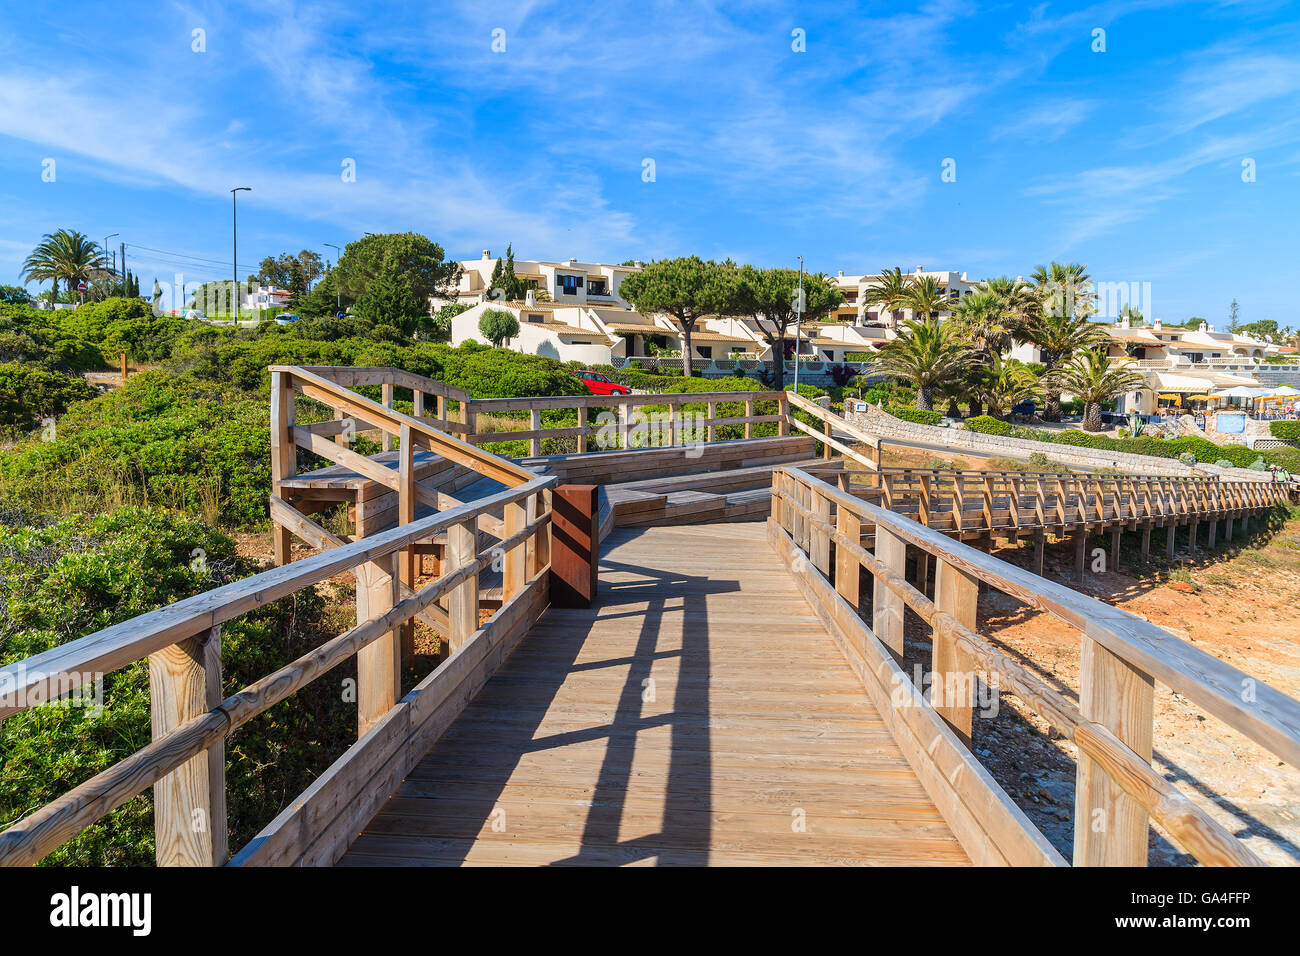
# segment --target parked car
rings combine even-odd
[[[285,325],[300,321],[300,316],[293,313],[279,313],[274,317],[274,321],[278,324]]]
[[[573,373],[583,381],[591,394],[602,395],[623,395],[630,394],[631,388],[612,381],[602,374],[584,370],[578,370]]]

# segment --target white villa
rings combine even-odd
[[[892,329],[896,328],[904,321],[914,317],[911,311],[906,309],[891,310],[882,315],[878,307],[869,305],[866,300],[867,291],[873,286],[879,286],[883,277],[879,274],[846,275],[841,271],[830,280],[843,292],[844,299],[834,316],[835,321],[847,321],[855,324],[880,326]],[[959,273],[951,270],[925,271],[920,264],[910,277],[914,279],[925,277],[933,278],[959,298],[968,295],[974,290],[976,283],[969,279],[966,272]]]
[[[630,266],[580,262],[576,259],[560,262],[521,260],[514,261],[515,274],[534,292],[544,292],[556,305],[575,305],[612,306],[627,310],[629,304],[619,298],[617,291],[623,277],[640,269],[640,263]],[[484,249],[479,259],[460,261],[463,271],[457,290],[448,295],[434,298],[433,303],[435,309],[448,302],[475,305],[488,300],[492,275],[499,259],[491,256],[490,250]]]

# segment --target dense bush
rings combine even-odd
[[[58,421],[54,435],[31,439],[0,455],[0,499],[44,512],[103,511],[124,504],[149,504],[180,509],[232,528],[261,523],[270,486],[269,408],[262,400],[233,395],[161,372],[147,372],[131,378],[125,386],[95,400],[79,404]]]
[[[929,425],[939,425],[943,420],[942,413],[930,410],[924,410],[909,406],[897,405],[890,405],[885,408],[886,412],[895,417],[907,421]]]
[[[88,520],[73,517],[50,525],[15,526],[13,514],[0,515],[0,662],[4,666],[257,570],[236,554],[234,542],[193,519],[140,509],[123,509]],[[36,707],[0,722],[0,828],[53,799],[147,744],[151,739],[147,664],[142,661],[103,677],[102,710],[56,703]],[[242,845],[350,743],[355,730],[355,706],[344,705],[335,683],[326,681],[300,691],[227,744],[227,789],[232,846]],[[323,638],[323,603],[310,588],[224,625],[221,635],[225,693],[234,692],[306,652]],[[151,865],[154,853],[151,791],[146,791],[48,856],[47,865]]]
[[[25,431],[34,428],[42,416],[59,416],[74,402],[94,397],[98,392],[82,378],[38,366],[16,363],[0,364],[0,427],[10,427]]]
[[[965,422],[966,427],[971,431],[998,436],[1012,436],[1014,429],[1012,425],[994,417],[986,415],[980,415],[969,418]]]
[[[1300,441],[1300,421],[1274,421],[1270,423],[1270,432],[1273,437],[1283,440],[1290,441]]]

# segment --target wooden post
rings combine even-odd
[[[120,354],[120,375],[121,383],[126,384],[128,377],[128,363],[126,353],[124,352]]]
[[[1234,517],[1228,517],[1225,521],[1225,541],[1231,542],[1233,535]]]
[[[1079,754],[1077,769],[1074,849],[1075,866],[1145,866],[1147,861],[1148,817],[1140,803],[1122,790],[1103,769],[1084,753]],[[1154,679],[1085,635],[1082,645],[1080,707],[1084,719],[1102,724],[1149,764],[1152,752]]]
[[[1122,533],[1122,526],[1117,525],[1112,530],[1111,538],[1110,571],[1117,572],[1120,570],[1120,552]]]
[[[540,409],[534,408],[530,410],[530,431],[537,432],[542,428],[542,418]],[[540,435],[534,435],[530,439],[530,455],[536,457],[542,455],[542,441]]]
[[[478,628],[478,577],[476,573],[450,591],[449,617],[448,656],[455,653]],[[477,558],[477,538],[474,519],[451,525],[448,531],[446,571],[451,572],[473,563]]]
[[[386,383],[381,386],[382,403],[384,407],[392,409],[394,404],[394,386],[390,383]],[[382,450],[386,452],[393,450],[393,434],[385,428],[382,432]]]
[[[790,434],[790,428],[789,417],[792,413],[786,392],[782,392],[781,396],[778,397],[778,413],[780,416],[778,423],[778,434],[781,436],[786,436]]]
[[[1087,546],[1089,538],[1086,529],[1080,529],[1074,533],[1075,549],[1075,571],[1077,580],[1081,582],[1085,579],[1087,568]]]
[[[506,551],[502,560],[503,584],[503,601],[508,601],[521,590],[526,582],[525,573],[526,542]],[[526,504],[522,501],[513,501],[504,505],[504,533],[507,538],[522,531],[527,523]]]
[[[831,459],[833,450],[831,445],[824,441],[822,444],[823,459],[827,460]],[[832,424],[829,416],[824,423],[824,434],[829,437],[832,437]]]
[[[531,579],[550,563],[551,526],[548,524],[528,539],[525,551],[525,574],[527,579]],[[549,489],[528,497],[526,505],[526,515],[528,523],[533,523],[550,510],[551,493]]]
[[[1215,548],[1217,536],[1218,520],[1215,518],[1208,523],[1208,536],[1207,547],[1211,549]]]
[[[1046,539],[1046,535],[1042,533],[1038,533],[1034,535],[1034,548],[1033,567],[1034,573],[1041,577],[1044,571]]]
[[[1166,553],[1169,558],[1175,557],[1175,542],[1176,524],[1170,523],[1167,527]]]
[[[835,550],[835,589],[856,611],[860,603],[860,563],[858,557],[837,542]],[[836,532],[855,542],[860,542],[861,534],[861,521],[858,515],[842,505],[838,505],[836,517]]]
[[[409,425],[402,424],[399,434],[399,451],[398,525],[405,524],[415,520],[416,503],[414,471],[414,440]],[[415,654],[415,621],[411,619],[401,624],[400,637],[402,661],[409,665],[413,662]],[[400,552],[400,581],[413,590],[415,583],[415,547],[407,547]]]
[[[810,486],[811,510],[818,520],[809,520],[810,540],[809,554],[812,564],[828,579],[830,575],[830,500]]]
[[[363,736],[393,707],[400,696],[401,658],[400,628],[382,636],[361,649],[357,655],[358,737]],[[357,608],[357,624],[377,618],[390,611],[400,598],[399,592],[401,553],[397,551],[391,555],[366,564],[358,575]]]
[[[903,655],[903,624],[904,606],[903,599],[888,588],[877,577],[873,586],[873,630],[878,638],[898,656]],[[901,578],[905,575],[906,559],[906,547],[905,542],[878,523],[875,530],[875,552],[878,559]]]
[[[578,427],[584,430],[577,435],[577,452],[584,455],[588,450],[588,436],[585,430],[588,426],[588,408],[584,405],[580,405],[576,408]]]
[[[716,429],[715,420],[717,416],[717,401],[712,401],[708,403],[707,415],[708,419],[707,428],[707,442],[713,442],[716,440]]]
[[[224,773],[224,738],[154,783],[156,862],[158,866],[221,866],[227,861],[227,828]],[[197,638],[186,639],[148,656],[152,739],[157,740],[190,719],[206,713],[222,701],[220,628],[213,628]]]
[[[755,414],[755,402],[751,399],[745,401],[745,418],[752,419]],[[750,439],[754,437],[754,423],[751,421],[746,421],[745,426],[745,438]]]
[[[272,371],[270,423],[272,481],[272,495],[284,498],[281,487],[283,481],[293,476],[296,466],[296,450],[292,434],[295,413],[294,396],[291,377],[287,372]],[[291,538],[289,529],[277,523],[273,523],[273,551],[275,563],[279,565],[287,564],[291,559],[290,544]]]
[[[953,637],[935,630],[933,636],[932,679],[932,703],[936,710],[950,725],[967,746],[971,744],[975,684],[974,661],[960,646]],[[959,570],[945,560],[937,559],[934,599],[937,609],[951,616],[972,630],[976,627],[979,580]]]
[[[598,485],[573,485],[556,487],[553,500],[550,599],[552,606],[563,608],[587,608],[595,598],[598,584]]]
[[[1141,541],[1141,559],[1143,563],[1147,562],[1149,559],[1152,531],[1151,526],[1143,527]]]
[[[1197,550],[1197,543],[1199,528],[1199,521],[1192,521],[1189,525],[1189,553],[1195,554]]]

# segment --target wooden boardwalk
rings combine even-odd
[[[849,667],[766,541],[763,523],[619,529],[602,546],[599,605],[588,611],[550,609],[442,739],[417,766],[342,858],[341,865],[576,864],[962,864],[968,860]]]

